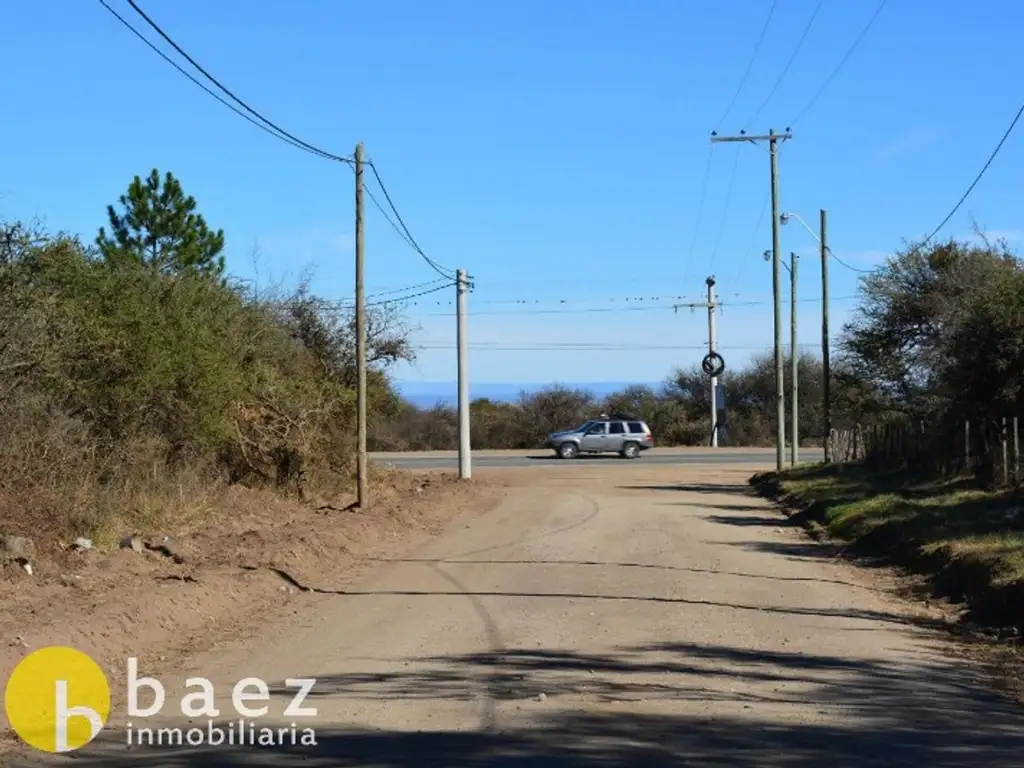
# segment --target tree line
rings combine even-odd
[[[834,430],[890,424],[909,425],[945,440],[952,426],[968,419],[993,420],[1009,414],[1024,416],[1024,274],[1021,261],[1005,240],[989,241],[978,231],[971,240],[908,245],[860,280],[860,304],[834,344],[830,399]],[[538,448],[550,432],[575,426],[603,412],[625,412],[647,420],[660,445],[697,445],[709,442],[710,387],[707,377],[695,366],[672,371],[660,388],[634,386],[602,399],[586,391],[558,386],[520,395],[514,402],[473,401],[471,405],[471,440],[476,448]],[[727,371],[720,380],[726,394],[725,439],[733,445],[764,446],[774,444],[776,423],[774,355],[768,350],[741,370]],[[392,418],[379,420],[373,433],[374,448],[381,450],[451,449],[457,447],[457,415],[452,407],[419,408],[403,402]],[[800,444],[820,444],[825,436],[822,363],[818,357],[804,354],[798,358]],[[785,364],[786,409],[790,410],[790,359]]]
[[[351,311],[313,294],[307,284],[256,291],[228,275],[224,255],[228,236],[208,224],[173,174],[154,171],[131,182],[91,241],[26,222],[0,220],[0,513],[5,533],[63,536],[119,530],[140,516],[148,519],[237,483],[294,495],[326,494],[350,487],[354,467],[356,383],[354,324]],[[860,283],[861,303],[837,342],[831,394],[834,427],[911,420],[941,425],[965,418],[1024,411],[1024,269],[1007,243],[977,240],[905,247]],[[472,403],[472,443],[477,448],[536,448],[549,432],[578,424],[603,412],[627,412],[648,421],[660,445],[694,445],[708,442],[709,380],[695,367],[671,371],[660,388],[632,387],[602,400],[584,391],[554,386],[507,403],[479,399]],[[391,305],[377,305],[368,312],[370,447],[381,451],[455,448],[457,418],[452,408],[419,409],[401,399],[391,381],[392,365],[415,358],[402,314]],[[737,445],[771,445],[775,431],[775,376],[770,352],[721,377],[727,400],[725,441]],[[799,363],[801,443],[819,442],[824,434],[821,363],[815,356],[802,355]]]

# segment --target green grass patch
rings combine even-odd
[[[777,498],[807,520],[823,526],[829,535],[859,554],[882,556],[928,575],[943,594],[970,603],[973,611],[987,623],[1024,627],[1024,495],[1019,490],[989,491],[973,489],[970,477],[925,481],[902,472],[877,472],[862,467],[813,465],[755,476],[751,482],[764,493]]]

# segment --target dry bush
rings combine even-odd
[[[342,492],[350,484],[355,436],[355,379],[351,314],[311,296],[305,287],[270,298],[250,296],[214,276],[192,271],[171,274],[131,260],[103,261],[73,237],[51,236],[17,225],[0,228],[0,422],[5,426],[0,442],[0,532],[36,536],[46,547],[79,536],[108,539],[139,527],[159,527],[163,522],[206,516],[228,483],[242,482],[297,496]],[[370,407],[386,416],[399,405],[384,371],[388,365],[410,354],[399,318],[387,311],[372,311]]]

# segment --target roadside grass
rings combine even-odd
[[[775,498],[791,509],[802,522],[821,526],[830,537],[846,543],[850,552],[883,558],[924,575],[938,594],[966,604],[972,621],[985,626],[1024,629],[1024,494],[1019,490],[993,491],[978,490],[968,476],[941,480],[922,480],[904,472],[870,470],[860,466],[813,465],[754,476],[750,482],[764,494]]]

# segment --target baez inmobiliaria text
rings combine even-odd
[[[241,718],[236,722],[217,725],[209,720],[205,728],[192,727],[187,729],[178,727],[137,727],[130,723],[126,727],[127,746],[256,746],[271,747],[294,746],[318,746],[313,728],[298,728],[294,722],[287,727],[257,726],[254,721]]]
[[[238,680],[232,688],[231,701],[237,720],[218,723],[222,712],[216,707],[214,683],[204,677],[192,677],[185,681],[185,690],[192,689],[180,699],[180,713],[191,720],[206,719],[205,726],[178,727],[167,725],[148,727],[131,720],[127,721],[126,738],[127,746],[255,746],[272,747],[317,746],[314,728],[300,727],[294,721],[285,726],[260,725],[256,720],[268,716],[271,695],[270,688],[261,678],[251,677]],[[128,713],[129,718],[149,718],[161,712],[167,698],[162,682],[150,677],[138,677],[138,659],[128,658]],[[319,711],[314,707],[303,706],[306,698],[314,688],[316,680],[310,677],[285,680],[285,687],[293,692],[282,714],[286,720],[315,717]],[[149,688],[151,700],[148,706],[139,706],[139,692],[145,688]]]
[[[189,677],[185,683],[185,693],[173,708],[188,720],[179,727],[162,717],[165,703],[169,703],[168,690],[157,678],[139,676],[137,658],[127,658],[127,746],[199,746],[317,747],[314,729],[295,724],[318,716],[317,707],[303,705],[318,682],[312,678],[289,678],[272,697],[271,686],[258,677],[247,677],[236,682],[229,691],[233,713],[220,713],[213,681],[202,677]],[[68,646],[51,646],[35,650],[20,661],[8,677],[4,692],[4,707],[9,727],[30,747],[46,753],[71,753],[88,745],[108,726],[111,714],[111,685],[106,672],[84,652]],[[271,702],[283,691],[286,706],[270,715]],[[273,728],[267,718],[274,717],[273,724],[289,723]]]

